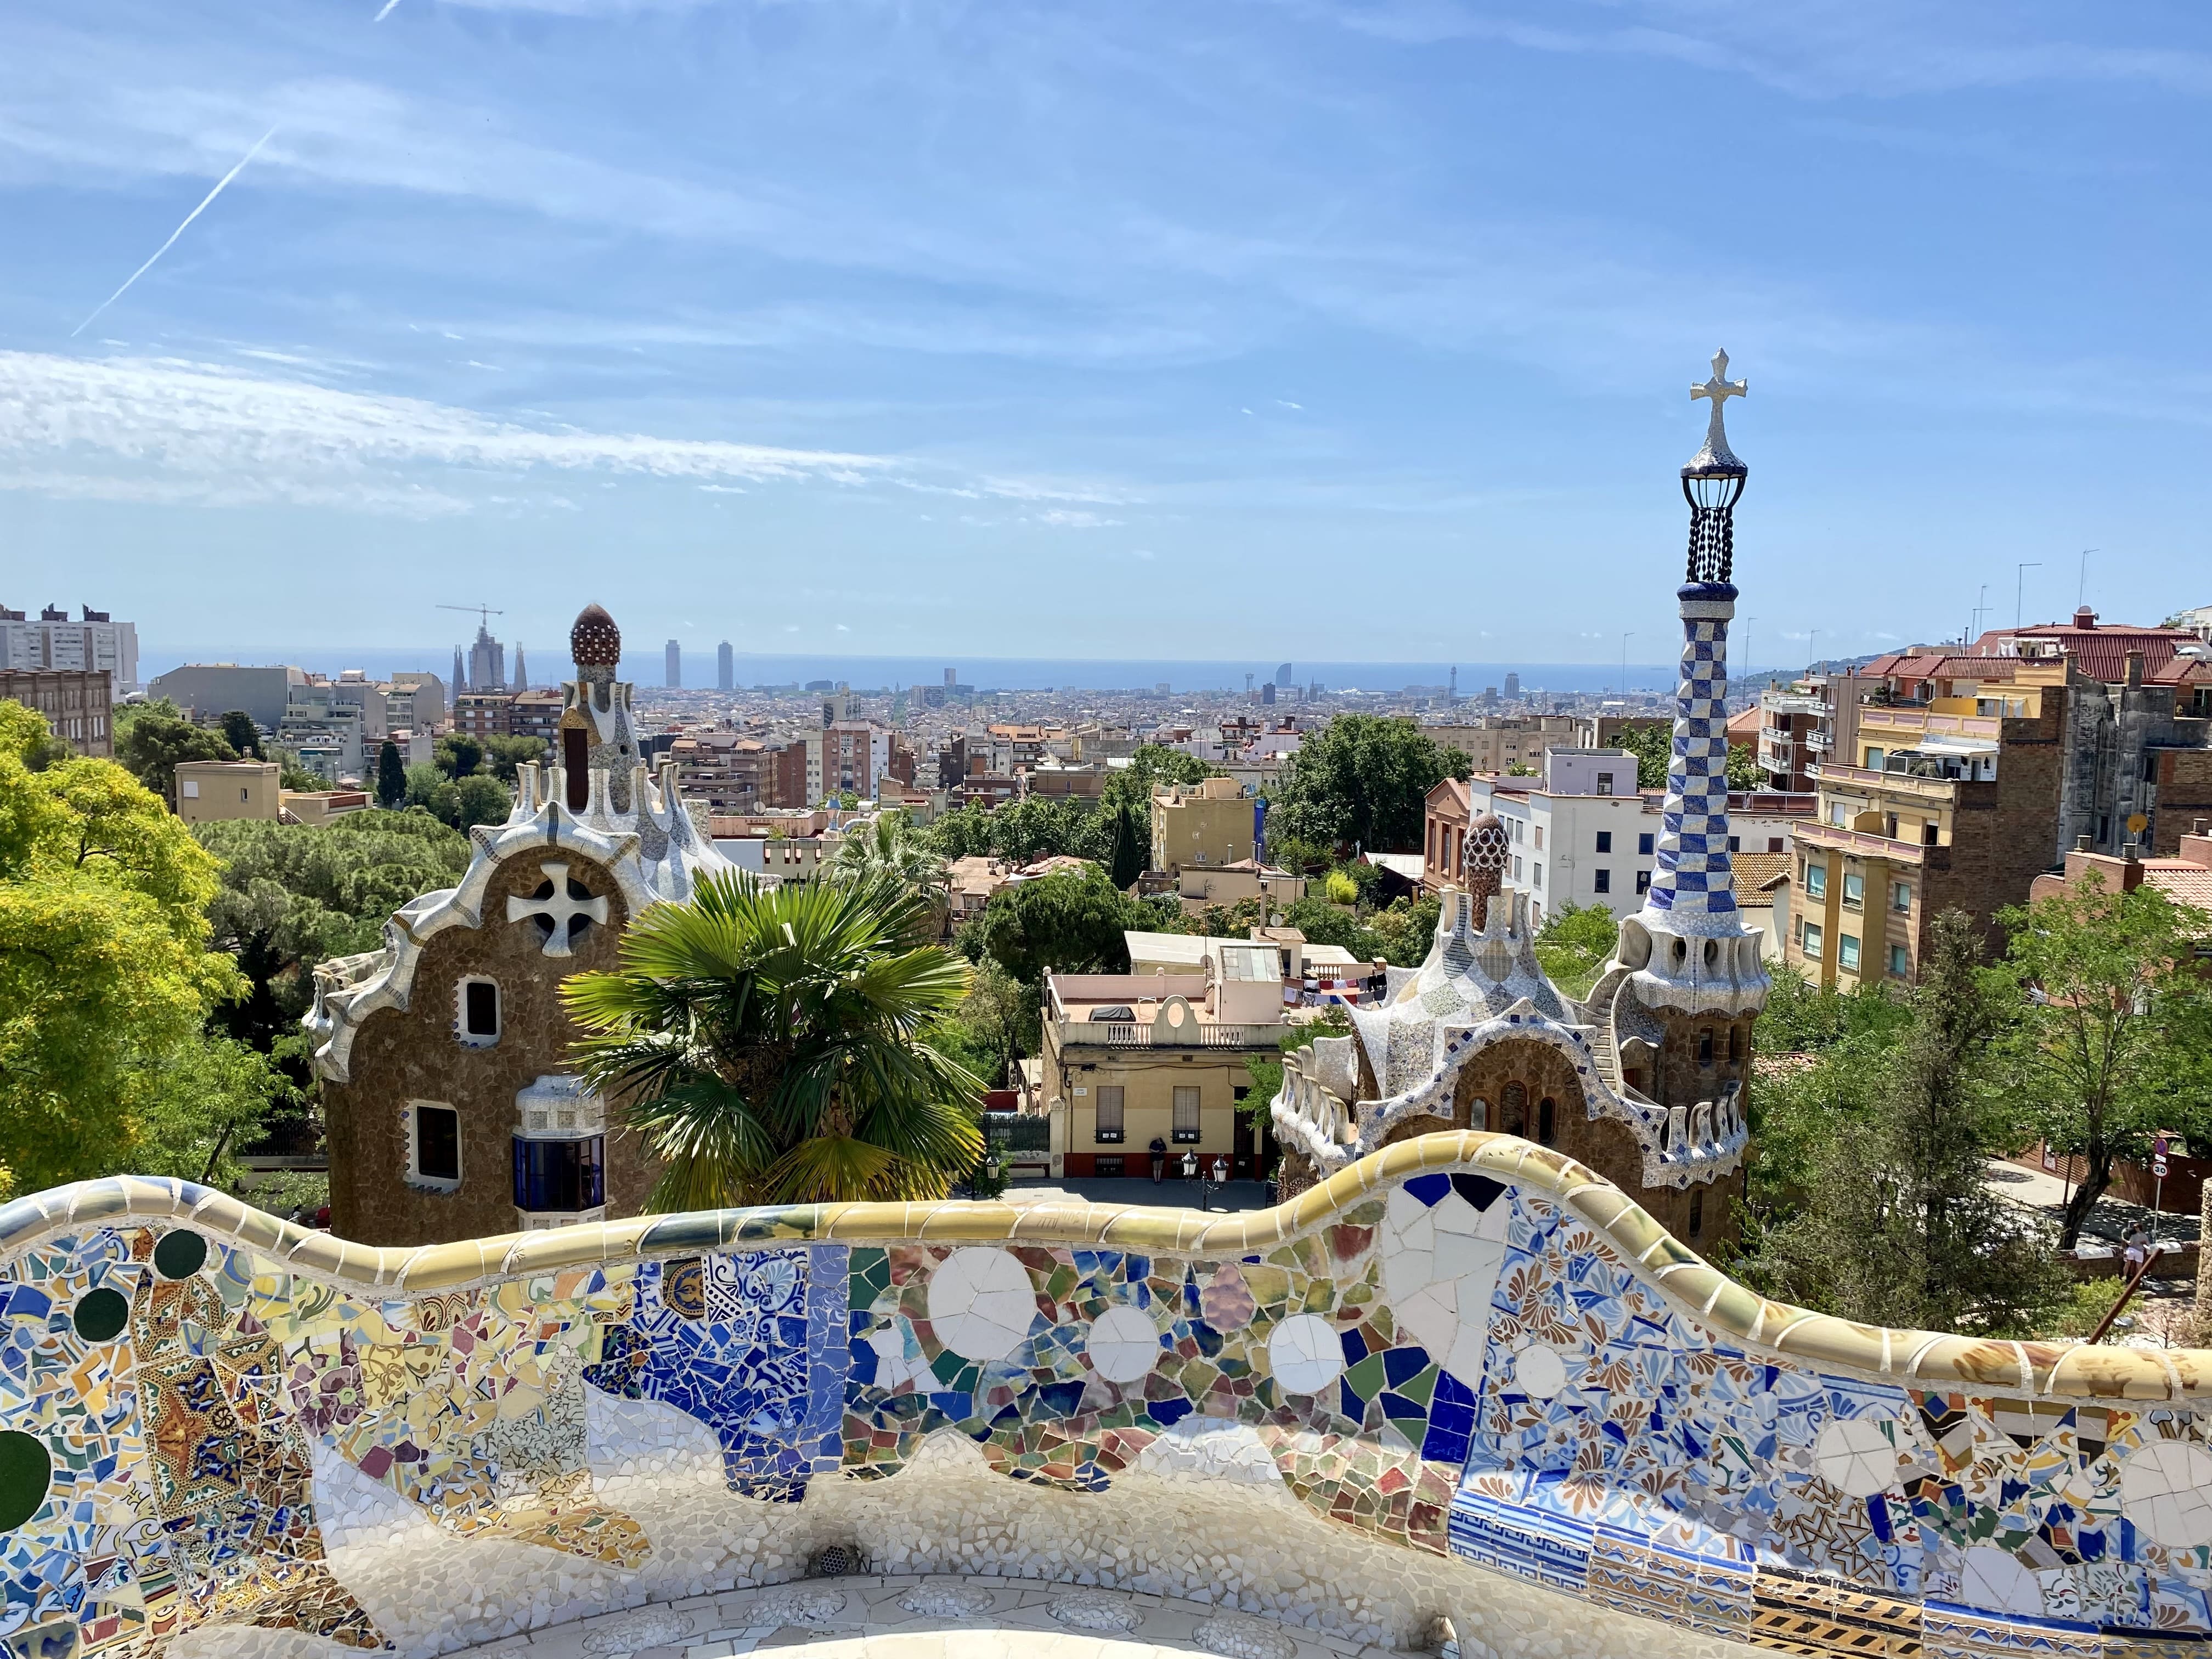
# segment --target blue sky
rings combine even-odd
[[[2071,610],[2085,547],[2090,603],[2136,621],[2212,599],[2203,452],[2212,426],[2205,193],[2212,27],[2195,8],[1656,0],[1332,0],[902,6],[858,0],[11,0],[0,18],[0,600],[103,604],[138,620],[149,650],[205,654],[459,638],[467,624],[435,601],[503,602],[507,635],[551,647],[585,599],[605,602],[634,642],[906,654],[1604,662],[1669,639],[1684,515],[1674,477],[1703,427],[1686,391],[1721,343],[1753,391],[1729,416],[1753,478],[1740,515],[1739,574],[1760,662],[1954,634],[1987,583],[1990,623],[2009,623],[2020,560],[2032,619]],[[255,158],[135,287],[73,337],[88,315],[272,127]]]

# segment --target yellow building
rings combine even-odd
[[[1210,1168],[1217,1158],[1226,1159],[1236,1179],[1255,1176],[1264,1162],[1253,1118],[1239,1109],[1251,1091],[1247,1054],[1278,1055],[1285,1024],[1279,953],[1269,944],[1207,940],[1207,952],[1194,972],[1048,975],[1037,1090],[1051,1116],[1051,1170],[1059,1176],[1149,1176],[1157,1154],[1177,1178],[1186,1152]]]
[[[1156,790],[1152,801],[1152,847],[1151,869],[1157,872],[1179,872],[1189,866],[1223,867],[1255,859],[1255,802],[1235,780],[1216,776],[1189,786],[1173,786]]]
[[[187,823],[239,819],[277,820],[282,805],[279,766],[272,762],[179,762],[175,769],[178,814]]]
[[[2064,770],[2065,667],[1990,659],[1984,680],[1973,676],[1971,659],[1953,657],[1923,679],[1896,676],[1889,688],[1858,706],[1851,750],[1810,768],[1819,792],[1816,822],[1795,827],[1786,957],[1819,983],[1849,989],[1867,980],[1910,981],[1917,975],[1927,922],[1949,908],[1963,909],[1991,938],[1997,909],[2027,902],[2033,880],[2051,862]]]

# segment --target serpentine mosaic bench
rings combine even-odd
[[[1365,1640],[1419,1645],[1448,1615],[1465,1653],[1729,1652],[1746,1644],[1803,1654],[2180,1653],[2212,1659],[2211,1353],[2047,1346],[1862,1327],[1760,1299],[1681,1248],[1615,1188],[1557,1154],[1511,1137],[1453,1133],[1392,1145],[1274,1211],[1225,1216],[1070,1203],[820,1206],[654,1218],[408,1251],[371,1249],[284,1224],[191,1183],[116,1178],[39,1194],[0,1208],[0,1508],[8,1654],[33,1659],[184,1644],[192,1654],[458,1649],[620,1607],[799,1577],[825,1544],[848,1544],[874,1572],[985,1572],[1186,1595]]]

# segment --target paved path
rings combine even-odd
[[[1194,1209],[1200,1206],[1199,1184],[1176,1177],[1156,1183],[1146,1177],[1042,1177],[1017,1182],[1008,1187],[1006,1197],[1015,1202],[1024,1201],[1024,1194],[1042,1194],[1054,1191],[1099,1203]],[[1209,1188],[1208,1207],[1215,1211],[1250,1211],[1265,1207],[1265,1184],[1256,1181],[1232,1181],[1221,1187]]]
[[[771,1650],[801,1647],[818,1659],[1178,1659],[1209,1654],[1226,1659],[1382,1659],[1387,1650],[1161,1595],[985,1577],[856,1576],[795,1583],[645,1606],[504,1639],[467,1652],[520,1659],[726,1659]]]

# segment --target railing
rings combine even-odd
[[[1906,842],[1869,832],[1813,823],[1794,825],[1792,836],[1802,844],[1836,848],[1906,863],[1923,864],[1928,848],[1921,843]]]
[[[1996,738],[2001,737],[2002,720],[1998,716],[1962,715],[1925,710],[1885,708],[1869,704],[1862,710],[1862,727],[1949,733]]]
[[[1158,1035],[1151,1023],[1066,1021],[1059,1023],[1060,1048],[1089,1044],[1115,1048],[1174,1047],[1178,1048],[1275,1049],[1286,1027],[1280,1023],[1222,1024],[1194,1024],[1167,1035]]]
[[[1928,799],[1953,802],[1957,799],[1957,786],[1962,780],[1929,777],[1826,763],[1808,768],[1808,774],[1823,783],[1842,783],[1882,789]]]
[[[1825,697],[1813,694],[1771,692],[1762,695],[1759,706],[1765,712],[1807,714],[1819,716],[1827,714],[1828,706]]]

